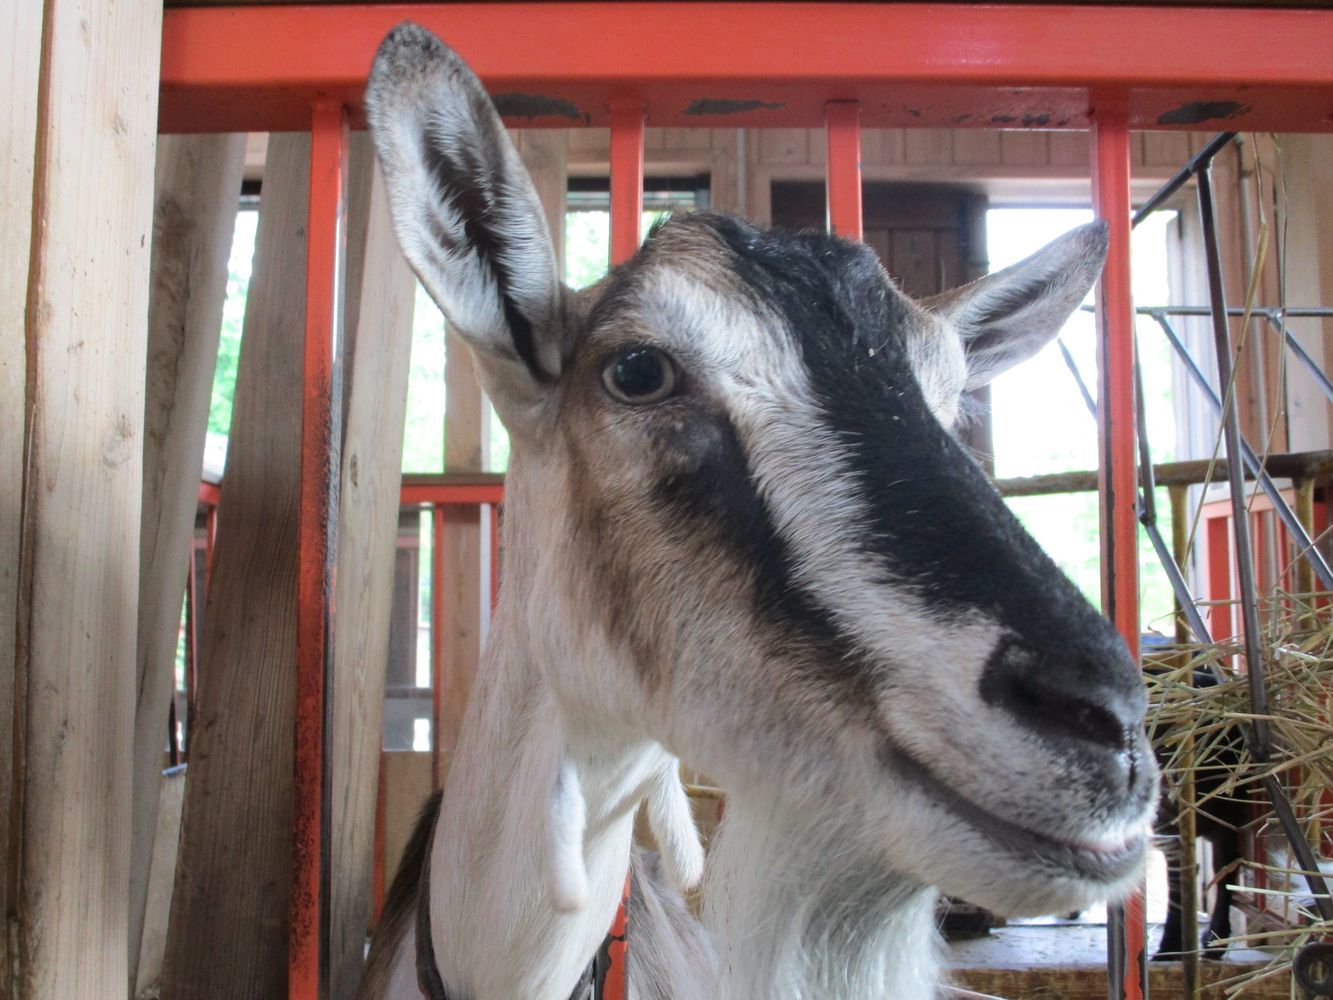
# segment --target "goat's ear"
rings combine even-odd
[[[961,335],[966,351],[968,372],[966,389],[980,388],[1010,367],[1033,356],[1054,337],[1074,310],[1078,308],[1101,273],[1107,249],[1107,225],[1096,221],[1067,233],[1025,260],[962,287],[925,300],[921,305],[949,319]]]
[[[406,258],[451,325],[478,353],[484,379],[500,414],[510,425],[545,396],[544,389],[557,378],[561,362],[559,319],[562,292],[547,222],[532,183],[484,87],[463,60],[426,29],[406,21],[394,28],[381,44],[371,70],[366,95],[366,113],[385,180],[394,227]]]

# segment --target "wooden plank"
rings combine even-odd
[[[757,130],[760,161],[766,165],[787,164],[801,164],[809,162],[809,130],[800,128],[774,128]]]
[[[135,997],[160,980],[164,955],[178,849],[185,783],[185,771],[183,767],[158,775],[158,800],[150,844],[150,872],[147,881],[146,904],[135,967],[134,992]]]
[[[531,177],[544,210],[557,258],[557,273],[563,274],[564,246],[564,224],[568,178],[568,154],[569,130],[548,130],[528,129],[521,133],[520,155]]]
[[[334,671],[332,689],[332,810],[330,912],[330,995],[337,1000],[356,996],[370,916],[376,798],[383,727],[384,692],[399,517],[399,488],[411,340],[415,280],[392,233],[385,193],[365,132],[352,138],[349,209],[348,286],[361,288],[357,314],[349,313],[349,344],[363,347],[348,354],[345,379],[349,413],[345,422],[335,595]]]
[[[904,162],[910,165],[946,165],[952,163],[953,151],[953,134],[950,130],[936,129],[910,129],[904,131]]]
[[[386,882],[391,882],[421,810],[431,793],[432,755],[428,752],[399,751],[384,753],[385,814],[384,843],[384,859]],[[444,760],[446,774],[448,756]]]
[[[1138,138],[1141,143],[1141,165],[1167,167],[1174,169],[1181,169],[1191,157],[1190,133],[1158,131],[1143,133]]]
[[[147,327],[152,194],[149,186],[156,139],[161,6],[145,0],[110,5],[92,0],[63,0],[45,7],[31,208],[34,217],[27,317],[28,400],[22,565],[18,602],[18,669],[25,673],[18,994],[27,997],[85,997],[128,990],[128,944],[125,915],[128,871],[144,392],[142,377]],[[21,33],[13,44],[33,43]]]
[[[479,507],[449,507],[446,514],[442,537],[436,540],[441,546],[443,579],[435,581],[444,594],[439,647],[442,659],[440,732],[432,736],[445,756],[455,748],[480,655],[482,541]],[[450,472],[473,472],[484,470],[484,416],[481,390],[476,378],[473,355],[461,340],[449,333],[446,350],[446,384],[445,469]]]
[[[16,0],[0,7],[0,41],[0,109],[6,123],[7,142],[0,156],[0,638],[17,634],[25,426],[26,365],[24,320],[28,293],[43,5],[41,0]],[[14,763],[21,759],[15,726],[16,696],[16,650],[14,641],[0,639],[0,914],[15,912],[18,880],[18,811],[15,805]],[[0,999],[11,996],[8,928],[0,934]]]
[[[153,851],[168,713],[175,682],[174,671],[181,609],[194,530],[206,430],[227,283],[228,263],[243,170],[245,135],[237,134],[162,137],[157,153],[149,315],[139,599],[129,918],[131,979],[135,981]]]
[[[1000,159],[1005,166],[1045,166],[1049,161],[1049,133],[1034,131],[1007,130],[1000,133]]]
[[[1002,162],[1000,132],[996,130],[968,129],[955,131],[953,135],[953,163],[965,165],[997,165]]]
[[[1086,131],[1058,131],[1048,134],[1049,161],[1052,166],[1070,166],[1087,167],[1089,162],[1088,148],[1089,142]]]
[[[270,137],[253,275],[248,298],[224,485],[201,643],[201,667],[173,907],[162,980],[164,995],[196,998],[286,995],[288,901],[290,893],[297,546],[301,417],[302,339],[293,332],[304,329],[307,213],[310,145],[309,134],[295,133]]]
[[[663,134],[662,149],[666,151],[694,151],[705,150],[711,147],[712,139],[711,130],[707,128],[684,128],[674,127],[661,130]]]

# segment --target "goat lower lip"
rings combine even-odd
[[[1106,884],[1117,882],[1129,875],[1140,862],[1146,846],[1146,834],[1128,838],[1121,844],[1104,847],[1067,840],[1033,830],[1000,817],[962,795],[934,776],[930,770],[899,748],[888,746],[884,753],[893,760],[898,771],[920,786],[931,799],[1003,849],[1089,881]]]

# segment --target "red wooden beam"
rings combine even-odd
[[[644,116],[642,104],[635,99],[617,101],[612,110],[610,143],[611,265],[622,263],[634,255],[640,243],[643,206],[644,165]]]
[[[404,505],[435,505],[439,504],[462,505],[497,504],[503,499],[503,484],[404,484],[400,490],[400,503]]]
[[[860,122],[860,105],[854,102],[832,102],[827,106],[826,117],[827,159],[827,198],[829,231],[833,234],[860,241],[863,233],[862,208],[862,182]]]
[[[312,100],[330,97],[358,110],[375,46],[395,23],[410,18],[437,32],[466,58],[496,94],[541,96],[550,112],[524,125],[608,125],[612,101],[630,96],[643,102],[650,125],[819,127],[830,100],[859,100],[865,126],[1087,127],[1090,90],[1109,86],[1125,91],[1130,127],[1298,131],[1333,130],[1333,10],[916,3],[483,3],[173,8],[164,13],[160,115],[162,131],[305,129]],[[689,44],[662,44],[679,33],[688,24]]]
[[[310,122],[312,138],[308,233],[300,510],[298,524],[298,564],[295,750],[293,789],[293,846],[288,995],[295,1000],[315,1000],[327,994],[328,779],[325,726],[325,698],[332,657],[331,607],[341,430],[338,368],[341,350],[340,277],[345,246],[345,185],[348,149],[348,121],[345,109],[336,102],[322,101],[314,105]]]
[[[1136,426],[1134,362],[1134,321],[1130,261],[1131,212],[1130,189],[1130,135],[1122,94],[1099,95],[1092,133],[1091,155],[1093,195],[1097,216],[1109,225],[1110,246],[1097,297],[1099,397],[1099,475],[1103,609],[1138,662],[1140,629],[1138,593]],[[1113,912],[1111,920],[1120,927],[1119,954],[1110,954],[1112,966],[1111,1000],[1143,1000],[1147,995],[1144,892],[1141,885],[1124,905]]]

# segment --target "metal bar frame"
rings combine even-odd
[[[1299,548],[1301,558],[1309,564],[1322,584],[1329,589],[1333,589],[1333,571],[1312,539],[1265,469],[1259,457],[1244,437],[1240,435],[1238,443],[1240,459],[1255,477],[1294,542]],[[1212,409],[1222,419],[1224,412],[1223,403],[1169,321],[1165,310],[1151,309],[1146,312],[1154,319],[1185,366],[1186,371]]]
[[[347,127],[361,125],[361,92],[374,47],[391,26],[409,17],[449,39],[496,93],[540,93],[574,113],[524,121],[528,125],[612,124],[613,261],[626,260],[637,245],[642,203],[643,133],[646,124],[704,127],[830,126],[830,186],[838,231],[852,234],[854,186],[833,191],[851,173],[854,126],[829,102],[854,102],[866,127],[990,127],[1006,123],[1091,130],[1097,213],[1111,224],[1111,253],[1099,296],[1102,342],[1099,354],[1106,606],[1129,646],[1138,648],[1132,308],[1129,287],[1129,128],[1197,127],[1210,109],[1225,108],[1230,128],[1281,131],[1333,131],[1333,11],[995,5],[810,3],[483,3],[460,5],[370,5],[172,8],[164,15],[159,129],[165,132],[311,130],[313,142],[298,617],[298,719],[290,996],[308,1000],[326,992],[328,774],[324,764],[331,532],[336,519],[338,452],[337,326],[342,263],[340,227]],[[1123,947],[1112,957],[1122,997],[1136,1000],[1144,994],[1141,904],[1130,905]],[[684,21],[695,31],[689,46],[660,45]],[[412,502],[440,504],[420,491]],[[477,495],[452,502],[497,502]]]

